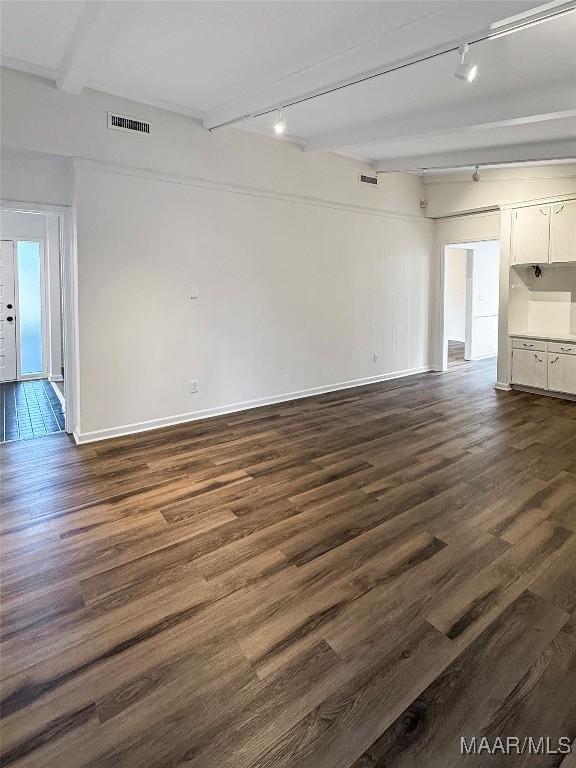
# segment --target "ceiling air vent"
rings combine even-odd
[[[137,120],[128,116],[108,112],[108,128],[128,132],[133,132],[137,133],[150,134],[150,123]]]
[[[359,179],[360,183],[369,184],[367,185],[377,186],[378,184],[378,177],[376,176],[372,176],[364,174],[360,174]]]

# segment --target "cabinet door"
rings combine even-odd
[[[513,349],[512,356],[512,383],[543,389],[548,389],[547,360],[547,355],[543,352],[536,352],[518,349]]]
[[[551,205],[532,206],[516,209],[513,215],[512,242],[512,264],[541,264],[548,263],[549,259],[550,226],[551,210]]]
[[[550,217],[550,262],[576,262],[576,201],[567,201],[569,202],[554,204],[552,210]]]
[[[548,385],[550,390],[565,393],[576,394],[576,356],[567,354],[562,354],[548,353]]]

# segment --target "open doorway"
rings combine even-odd
[[[42,436],[65,430],[64,370],[63,361],[61,250],[61,223],[58,214],[1,210],[0,292],[0,441],[9,441]]]
[[[482,359],[496,359],[498,352],[499,277],[500,269],[500,241],[491,240],[462,243],[445,244],[443,258],[443,359],[442,370],[449,370]]]

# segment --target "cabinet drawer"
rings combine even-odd
[[[546,341],[523,338],[513,338],[512,345],[514,349],[523,349],[535,351],[540,351],[544,352],[548,351],[548,344]]]
[[[548,389],[548,364],[547,355],[545,352],[520,349],[513,349],[512,354],[512,383],[518,384],[541,389]],[[576,358],[570,358],[576,360]]]
[[[552,353],[561,354],[567,354],[576,355],[576,343],[564,342],[565,343],[555,342],[548,342],[548,352]]]
[[[576,355],[564,354],[548,353],[548,386],[550,390],[570,394],[576,394]]]

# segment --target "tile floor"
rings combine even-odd
[[[46,379],[20,382],[10,382],[0,384],[0,442],[4,442],[41,436],[64,430],[64,416],[61,405],[50,383]]]

